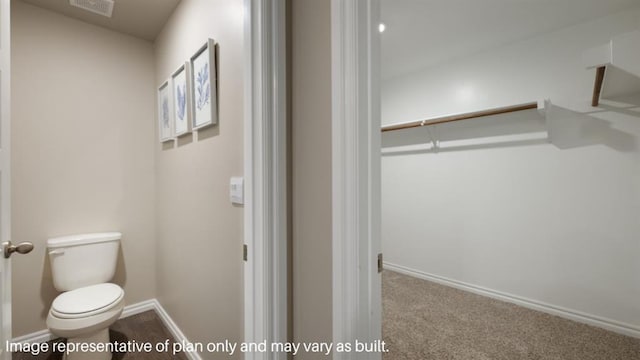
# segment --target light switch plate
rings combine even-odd
[[[233,204],[244,204],[244,188],[243,190],[244,181],[243,177],[232,177],[230,180],[230,199]]]

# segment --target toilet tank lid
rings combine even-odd
[[[106,232],[102,233],[97,233],[81,234],[73,235],[51,238],[47,240],[47,248],[55,248],[72,246],[88,244],[95,243],[107,242],[121,239],[122,235],[120,232]]]

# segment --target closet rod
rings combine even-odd
[[[440,124],[477,118],[527,110],[538,108],[538,103],[536,102],[522,104],[480,111],[437,118],[429,119],[407,123],[386,126],[382,127],[381,131],[384,132],[419,127]]]

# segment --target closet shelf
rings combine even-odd
[[[583,59],[584,64],[587,69],[596,69],[595,79],[592,98],[592,106],[597,107],[601,99],[621,97],[632,94],[640,93],[640,62],[637,61],[640,57],[640,31],[634,31],[613,37],[610,41],[603,45],[592,48],[584,52]]]
[[[384,132],[435,125],[452,122],[467,120],[511,113],[534,109],[538,110],[538,102],[531,102],[527,103],[504,107],[502,107],[485,110],[467,113],[434,118],[411,122],[384,126],[382,127],[381,131]]]

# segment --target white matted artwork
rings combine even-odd
[[[185,63],[176,70],[171,76],[173,93],[173,117],[175,121],[174,132],[175,136],[180,136],[189,133],[191,125],[189,119],[190,112],[188,109],[189,105],[189,92],[187,68],[187,63]]]
[[[172,112],[171,89],[169,80],[167,80],[158,88],[158,124],[159,138],[162,143],[173,139]]]
[[[192,56],[189,63],[190,77],[190,85],[192,102],[192,126],[193,130],[199,129],[209,125],[217,124],[218,119],[217,108],[217,78],[216,45],[214,40],[208,39],[206,43]]]

